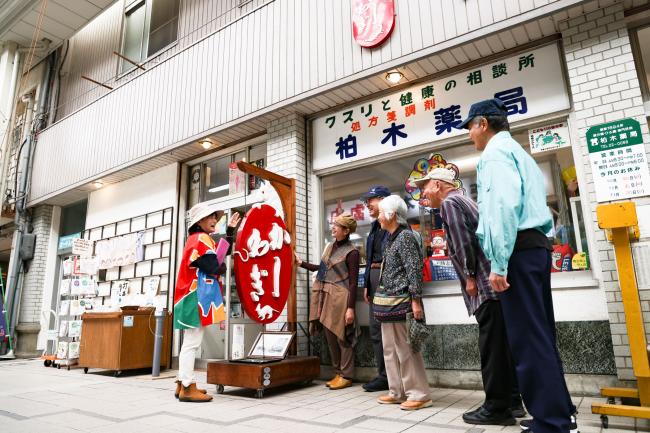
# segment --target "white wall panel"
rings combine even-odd
[[[237,0],[186,0],[181,3],[178,44],[163,55],[145,65],[146,71],[135,71],[116,79],[117,58],[110,53],[119,49],[123,5],[119,1],[73,38],[62,86],[59,122],[42,132],[35,156],[35,175],[31,197],[32,201],[65,189],[135,160],[150,157],[153,153],[178,147],[189,139],[302,94],[333,86],[369,68],[397,62],[404,56],[424,50],[435,54],[435,46],[477,30],[482,32],[497,19],[510,19],[508,26],[517,24],[517,14],[528,12],[541,5],[561,1],[455,0],[397,0],[395,31],[386,43],[375,49],[363,49],[352,40],[350,0],[256,0],[239,9]],[[430,69],[438,71],[529,41],[531,37],[545,36],[542,28],[536,25],[515,27],[506,37],[491,36],[480,40],[474,48],[447,50],[422,62]],[[304,104],[319,109],[327,108],[331,102],[348,102],[351,96],[365,96],[368,91],[357,92],[350,86],[349,90],[327,100],[315,100]],[[116,87],[112,92],[78,78],[83,74]],[[404,71],[414,77],[427,69],[415,66]]]

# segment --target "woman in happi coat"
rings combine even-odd
[[[351,386],[354,370],[354,345],[356,341],[356,329],[354,325],[356,296],[359,267],[359,252],[350,241],[350,234],[356,231],[357,221],[349,214],[343,214],[336,217],[330,229],[335,242],[326,245],[320,265],[305,263],[296,254],[296,264],[310,271],[318,271],[313,287],[310,309],[311,330],[322,325],[328,345],[336,376],[326,383],[332,391]]]
[[[226,319],[221,291],[216,277],[226,272],[226,264],[218,262],[215,242],[210,235],[215,232],[215,226],[224,213],[200,202],[189,210],[189,235],[184,248],[174,295],[174,329],[184,329],[183,340],[179,356],[179,371],[175,395],[182,402],[206,402],[213,399],[205,390],[197,388],[194,376],[194,364],[197,350],[201,344],[205,327],[219,323]],[[234,230],[240,220],[240,214],[235,211],[228,222],[226,237],[232,248]]]

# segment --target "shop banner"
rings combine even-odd
[[[95,248],[95,252],[98,262],[98,269],[108,269],[113,267],[130,265],[143,260],[144,254],[143,242],[144,232],[139,232],[112,238],[105,240],[97,241]]]
[[[603,202],[650,195],[650,174],[639,121],[628,118],[617,121],[598,125],[589,128],[586,134],[590,160],[595,186],[597,202]]]
[[[74,240],[81,237],[81,232],[69,235],[60,237],[58,243],[58,251],[70,249]]]
[[[545,127],[530,129],[529,132],[529,141],[531,153],[534,154],[571,146],[569,130],[567,124],[564,122],[560,122]]]
[[[461,135],[467,135],[467,130],[457,128],[467,115],[471,104],[486,99],[497,97],[504,101],[508,110],[509,121],[513,122],[566,109],[570,106],[557,44],[531,50],[441,79],[422,83],[392,94],[313,119],[314,160],[313,169],[319,170]]]

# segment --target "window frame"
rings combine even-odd
[[[145,16],[143,24],[140,46],[140,59],[130,59],[141,65],[145,64],[162,53],[174,47],[178,44],[180,27],[180,17],[182,0],[179,0],[178,14],[176,20],[176,39],[150,55],[148,54],[150,30],[152,9],[154,0],[124,0],[124,6],[122,16],[122,23],[120,49],[120,54],[124,55],[126,39],[126,21],[127,13],[135,10],[141,7],[145,6]],[[133,72],[137,67],[126,61],[118,57],[116,69],[116,77],[119,79]],[[128,69],[123,69],[125,64],[131,65]]]

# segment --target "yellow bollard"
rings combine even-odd
[[[600,228],[607,230],[608,239],[612,241],[614,247],[621,294],[624,310],[634,373],[636,377],[638,388],[601,388],[601,395],[608,398],[606,403],[592,403],[592,413],[601,415],[601,420],[603,427],[607,428],[608,420],[607,415],[632,417],[650,419],[650,369],[648,351],[640,302],[634,269],[630,245],[630,239],[637,240],[639,236],[638,222],[634,202],[622,202],[597,206],[597,217]],[[639,399],[641,406],[615,404],[615,397]]]

